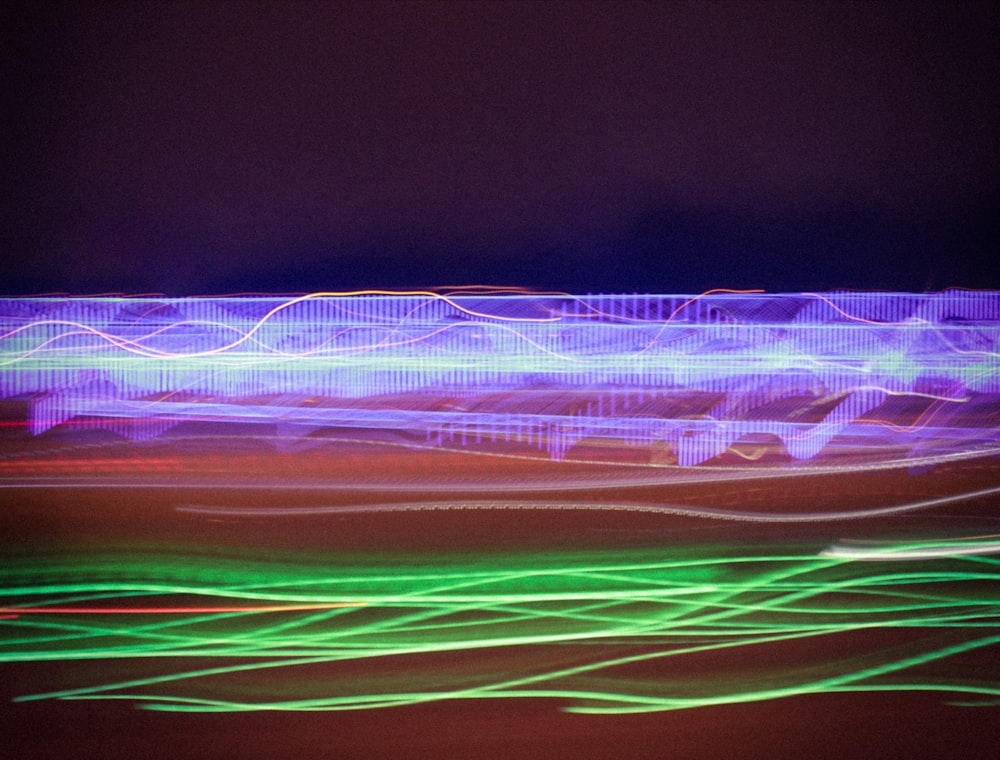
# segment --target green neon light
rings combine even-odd
[[[381,567],[367,567],[359,557],[297,557],[267,562],[145,554],[11,560],[0,574],[0,662],[106,661],[118,677],[18,698],[128,700],[158,711],[324,710],[368,709],[454,699],[555,698],[576,712],[613,713],[683,709],[843,691],[928,690],[965,698],[963,704],[994,704],[1000,696],[1000,673],[986,666],[1000,640],[1000,561],[983,553],[996,545],[984,540],[927,542],[883,547],[877,562],[819,552],[817,547],[771,554],[734,547],[675,547],[666,552],[628,550],[600,553],[547,552],[469,557],[380,557]]]

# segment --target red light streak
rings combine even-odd
[[[345,602],[341,603],[286,605],[238,606],[202,607],[197,606],[189,607],[45,607],[23,608],[0,608],[0,619],[12,619],[25,614],[59,614],[114,615],[130,614],[139,615],[172,614],[207,614],[283,612],[322,610],[366,606],[366,602]]]

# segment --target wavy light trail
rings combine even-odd
[[[519,451],[556,461],[580,456],[592,443],[641,454],[661,445],[660,457],[680,467],[721,464],[728,454],[750,468],[761,457],[740,448],[762,446],[792,466],[855,458],[870,463],[966,454],[993,456],[1000,424],[1000,294],[994,292],[774,294],[714,290],[699,296],[579,296],[452,288],[441,294],[433,291],[367,291],[317,293],[291,298],[257,297],[190,299],[7,299],[0,302],[0,395],[26,405],[26,429],[35,435],[65,425],[112,431],[133,441],[163,437],[176,426],[242,425],[239,435],[266,441],[278,434],[313,446],[359,432],[381,446],[394,436],[415,445],[492,453]]]
[[[825,694],[928,691],[964,704],[995,705],[1000,699],[997,647],[1000,642],[1000,545],[994,512],[1000,495],[1000,292],[769,294],[718,290],[699,295],[588,296],[473,286],[417,291],[197,298],[0,299],[0,525],[11,537],[0,563],[0,661],[10,674],[44,672],[45,686],[21,675],[16,700],[121,700],[159,711],[200,712],[353,710],[500,699],[556,699],[567,710],[592,713],[667,711]]]

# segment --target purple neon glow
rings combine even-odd
[[[550,459],[564,459],[582,441],[658,450],[662,464],[685,466],[704,464],[743,443],[776,443],[794,464],[836,454],[918,462],[994,454],[1000,449],[1000,292],[954,290],[931,294],[873,293],[776,294],[713,292],[699,296],[521,294],[468,291],[312,294],[298,297],[128,298],[11,298],[0,300],[0,397],[25,402],[28,429],[36,436],[60,425],[107,429],[136,440],[160,436],[176,425],[194,423],[239,424],[241,433],[304,446],[329,430],[453,449],[487,449],[515,439]]]

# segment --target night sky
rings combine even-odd
[[[715,287],[808,290],[854,288],[926,291],[950,286],[999,287],[997,211],[1000,206],[1000,12],[996,3],[752,3],[207,3],[9,4],[4,15],[4,189],[0,291],[10,294],[123,292],[180,295],[489,283],[581,292],[698,292]]]

